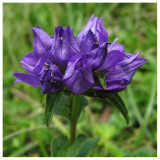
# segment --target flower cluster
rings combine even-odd
[[[73,31],[69,26],[65,28],[59,26],[55,29],[55,33],[54,37],[49,35],[43,30],[38,26],[32,28],[34,36],[33,51],[29,53],[21,59],[21,66],[29,73],[16,73],[12,74],[18,79],[14,83],[23,82],[31,85],[35,87],[42,87],[42,94],[52,93],[64,90],[67,90],[77,95],[82,93],[86,91],[91,88],[97,91],[100,91],[108,93],[118,92],[124,90],[131,80],[136,70],[147,61],[143,58],[139,58],[140,52],[134,55],[129,53],[124,53],[124,47],[116,42],[117,39],[111,43],[108,42],[108,32],[104,27],[102,18],[95,17],[92,15],[88,22],[82,31],[79,34],[76,38]],[[98,77],[100,72],[102,73],[106,87],[103,86]]]

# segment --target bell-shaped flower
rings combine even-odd
[[[55,34],[54,38],[55,40],[55,44],[52,48],[52,50],[51,54],[56,61],[63,67],[67,65],[69,60],[75,55],[80,53],[80,48],[77,40],[73,33],[73,31],[69,26],[66,28],[62,28],[62,26],[57,26],[59,27],[55,28]]]
[[[69,61],[69,62],[63,78],[64,82],[69,90],[73,92],[73,93],[77,95],[78,94],[82,93],[94,85],[94,82],[92,73],[92,69],[90,63],[87,63],[86,55],[84,54],[79,54],[75,56]]]
[[[53,93],[59,91],[63,88],[63,80],[62,82],[63,77],[62,72],[59,68],[55,63],[55,62],[52,58],[45,60],[41,58],[40,58],[35,67],[33,71],[35,75],[37,75],[39,77],[39,81],[41,82],[42,89],[42,93],[44,94],[49,93]]]
[[[140,54],[140,52],[134,55],[132,54],[126,54],[121,52],[117,50],[111,50],[113,51],[109,52],[105,62],[103,66],[103,70],[105,67],[105,73],[107,88],[106,92],[101,85],[99,84],[101,83],[97,83],[94,87],[95,90],[101,91],[109,93],[118,92],[124,90],[131,81],[133,76],[138,68],[140,67],[148,61],[143,58],[138,58],[138,57]],[[114,57],[116,56],[117,58]],[[128,55],[130,56],[127,56]],[[124,59],[125,58],[127,59]]]
[[[33,32],[34,36],[33,49],[35,54],[39,57],[48,57],[52,47],[53,44],[54,46],[54,37],[52,37],[46,33],[46,32],[42,30],[40,26],[35,26],[37,27],[32,27]]]
[[[106,29],[104,28],[103,23],[103,18],[94,17],[94,14],[93,14],[86,25],[83,29],[79,34],[78,36],[79,42],[83,42],[82,41],[90,29],[94,34],[95,34],[98,39],[98,41],[100,45],[104,42],[108,42],[108,33]]]

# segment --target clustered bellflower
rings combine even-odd
[[[74,32],[69,26],[65,28],[58,26],[55,30],[55,35],[53,36],[48,35],[40,26],[37,26],[32,28],[34,36],[33,51],[29,53],[21,59],[21,66],[29,73],[21,73],[17,72],[13,74],[17,79],[15,83],[19,82],[23,82],[36,87],[41,87],[43,94],[53,93],[65,90],[72,92],[76,95],[80,94],[85,92],[91,88],[97,92],[111,93],[118,92],[124,90],[131,81],[134,74],[139,67],[143,65],[147,61],[143,58],[139,58],[140,52],[136,54],[126,53],[124,51],[124,47],[116,42],[117,39],[112,42],[113,43],[108,42],[108,34],[107,30],[103,27],[103,18],[94,17],[93,14],[84,28],[78,35],[78,37],[75,37]],[[97,76],[100,71],[103,71],[107,88],[105,89],[100,82]]]

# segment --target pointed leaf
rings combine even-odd
[[[79,135],[76,140],[70,148],[69,148],[66,156],[69,157],[85,157],[97,142],[99,139],[98,137],[94,138],[87,138],[87,137],[83,135]]]
[[[108,98],[119,110],[122,114],[126,120],[126,121],[128,125],[129,121],[128,112],[126,107],[123,101],[120,96],[116,93],[112,93],[114,94],[108,94],[106,98]]]
[[[51,156],[54,157],[65,157],[69,146],[69,142],[67,137],[65,136],[60,136],[52,140],[51,145]]]
[[[63,104],[57,106],[59,107],[56,107],[55,112],[56,115],[59,115],[65,117],[69,120],[71,119],[71,115],[72,99],[73,97],[68,95],[66,96],[67,95],[62,95],[61,97],[60,95],[59,101],[64,102]],[[81,111],[81,110],[87,106],[88,104],[88,102],[86,98],[84,97],[86,96],[81,95],[80,100],[80,110],[79,115]]]
[[[62,102],[60,106],[59,104],[57,108],[56,106],[55,114],[58,115],[62,116],[70,120],[71,114],[72,99],[72,96],[61,95],[59,99],[61,99],[58,101]]]
[[[57,93],[53,94],[48,94],[46,100],[45,116],[45,121],[48,128],[50,124],[54,113],[57,105],[61,105],[61,101],[58,101],[61,94],[62,93]]]
[[[80,99],[80,102],[81,110],[87,106],[88,105],[88,101],[85,97],[85,96],[82,95]]]

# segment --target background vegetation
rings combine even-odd
[[[45,96],[43,96],[39,88],[35,88],[24,83],[20,83],[14,86],[15,77],[11,76],[13,72],[24,72],[20,64],[20,59],[32,50],[33,36],[31,28],[33,26],[40,25],[49,35],[54,35],[54,28],[59,25],[66,26],[70,25],[75,31],[76,36],[85,25],[92,13],[104,19],[104,25],[107,29],[109,33],[109,41],[112,42],[116,37],[120,37],[118,42],[125,46],[125,52],[136,53],[141,50],[141,56],[149,61],[137,71],[132,82],[125,91],[120,93],[129,111],[130,122],[128,126],[124,119],[118,111],[108,101],[88,98],[89,102],[88,107],[83,111],[78,124],[78,133],[83,133],[91,137],[99,136],[100,140],[88,156],[92,157],[102,157],[113,156],[118,157],[125,156],[148,157],[157,155],[157,103],[156,99],[157,59],[157,5],[153,3],[138,3],[120,4],[116,3],[96,4],[90,3],[82,4],[36,4],[3,4],[3,107],[3,156],[22,156],[29,157],[50,156],[50,145],[51,139],[63,133],[69,135],[67,121],[63,118],[58,116],[54,116],[51,129],[46,128],[44,124],[44,118]]]

